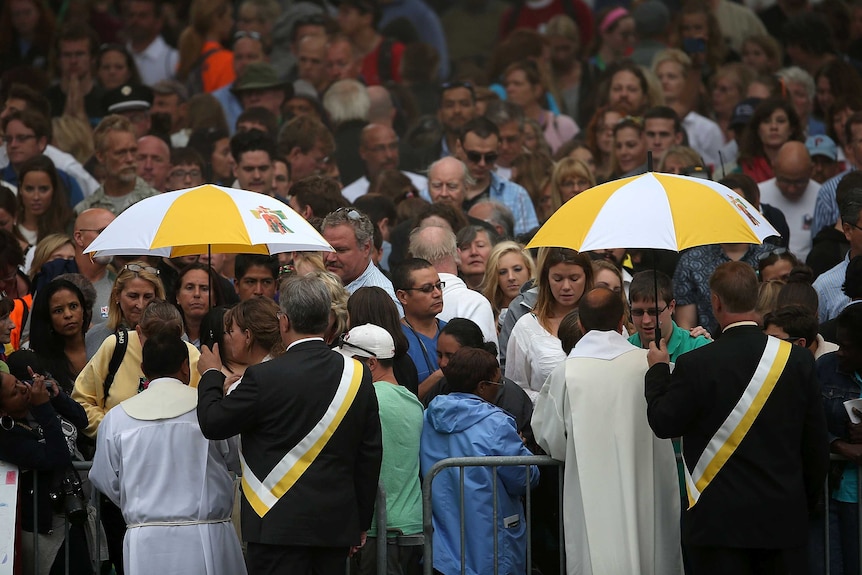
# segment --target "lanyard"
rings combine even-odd
[[[434,372],[435,370],[430,360],[429,355],[427,349],[419,335],[405,317],[403,320],[414,336],[418,342],[421,348],[429,374]],[[437,332],[439,335],[439,323],[436,319],[437,325]]]

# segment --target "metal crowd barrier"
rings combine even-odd
[[[464,471],[466,467],[488,467],[492,468],[493,496],[493,525],[494,575],[498,575],[499,570],[498,559],[498,548],[497,469],[502,466],[526,466],[526,476],[525,513],[527,542],[526,551],[526,564],[529,570],[532,563],[532,528],[531,513],[532,505],[530,483],[531,475],[530,466],[556,466],[559,474],[559,489],[560,511],[559,515],[560,561],[561,574],[565,573],[565,558],[564,553],[562,501],[563,490],[563,463],[546,456],[488,456],[484,457],[470,457],[450,458],[439,461],[426,473],[422,487],[424,547],[423,564],[424,575],[433,575],[433,534],[432,511],[432,491],[434,478],[445,469],[459,467],[459,486],[461,571],[462,575],[466,574],[465,549],[465,520],[463,503],[465,496],[464,490],[465,482]]]

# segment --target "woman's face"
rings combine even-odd
[[[635,21],[632,17],[628,16],[622,18],[609,30],[602,35],[603,45],[608,46],[617,57],[622,57],[628,55],[634,46],[636,39]]]
[[[613,127],[623,118],[620,114],[614,111],[606,112],[598,130],[597,144],[600,151],[608,157],[613,151],[614,146]]]
[[[712,105],[715,112],[722,116],[730,116],[735,106],[740,100],[742,96],[738,80],[733,74],[727,73],[716,78],[714,87],[712,91]]]
[[[773,280],[787,280],[793,268],[792,264],[789,260],[783,259],[779,259],[773,264],[765,267],[760,271],[761,282],[767,282]]]
[[[645,95],[638,78],[635,74],[627,70],[621,70],[613,75],[610,86],[609,97],[609,104],[613,106],[620,106],[632,113],[636,112],[643,107],[645,99]]]
[[[443,369],[447,367],[452,356],[462,347],[456,338],[451,335],[444,333],[439,335],[437,343],[437,357],[439,367]]]
[[[706,14],[700,13],[694,13],[690,14],[683,14],[681,22],[681,34],[684,39],[702,39],[706,41],[709,39],[709,33],[708,20]]]
[[[573,173],[558,183],[558,188],[562,203],[566,203],[571,199],[582,192],[591,187],[590,182],[587,178],[582,175],[577,173]]]
[[[507,99],[513,103],[524,108],[534,104],[537,100],[541,91],[541,87],[532,85],[527,78],[526,73],[522,70],[514,70],[507,75],[505,79],[505,87],[507,95]]]
[[[2,393],[2,413],[9,415],[17,419],[23,418],[28,413],[29,409],[30,387],[8,373],[1,374],[0,393]]]
[[[49,254],[47,261],[51,261],[59,259],[68,260],[74,259],[75,253],[74,246],[70,243],[66,243],[61,246]]]
[[[577,305],[585,290],[586,278],[583,268],[580,265],[568,263],[559,263],[549,268],[548,273],[548,281],[552,295],[557,304],[565,308],[573,308]]]
[[[498,261],[497,269],[499,289],[503,294],[505,299],[510,301],[517,296],[522,285],[529,280],[530,273],[521,254],[516,252],[509,252],[500,257]]]
[[[234,165],[234,161],[230,151],[229,138],[223,138],[216,142],[212,153],[211,162],[213,174],[214,181],[226,181],[232,178]]]
[[[768,73],[772,65],[766,52],[757,44],[753,42],[746,42],[743,44],[741,57],[744,64],[755,70],[760,74],[764,74]]]
[[[822,75],[816,79],[816,99],[821,110],[826,113],[833,104],[834,100],[829,79],[826,75]]]
[[[197,319],[201,319],[209,311],[209,278],[207,273],[202,270],[189,270],[182,278],[180,288],[177,294],[177,302],[183,311],[186,318]]]
[[[687,161],[678,155],[672,154],[665,157],[662,172],[667,173],[681,175],[685,169],[690,167]]]
[[[781,109],[777,109],[767,118],[758,125],[758,135],[762,143],[764,148],[777,149],[789,140],[791,130],[788,116],[785,110]]]
[[[246,330],[241,330],[233,320],[229,328],[225,330],[223,339],[224,343],[226,359],[243,363],[246,358],[248,347],[246,343],[248,335]]]
[[[656,68],[656,74],[661,83],[663,93],[667,102],[676,102],[682,97],[685,87],[685,77],[683,73],[683,67],[679,63],[671,61],[664,61]]]
[[[479,231],[471,243],[459,247],[461,262],[461,270],[464,275],[484,275],[486,267],[487,260],[493,247],[486,231]]]
[[[617,130],[614,143],[616,156],[619,164],[620,172],[625,173],[631,171],[645,163],[647,156],[647,152],[645,139],[641,133],[636,129],[632,127],[627,127]]]
[[[131,76],[125,55],[115,50],[111,50],[104,53],[101,57],[99,66],[97,72],[99,82],[103,86],[105,90],[111,90],[119,87],[130,81]]]
[[[596,162],[592,152],[588,148],[581,146],[572,151],[569,155],[570,158],[579,160],[585,163],[594,177],[595,177]]]
[[[602,268],[594,275],[594,287],[603,287],[611,290],[618,294],[620,294],[622,290],[622,285],[618,274],[610,270]]]
[[[76,336],[82,333],[83,327],[84,310],[81,302],[76,294],[69,290],[61,289],[53,294],[49,299],[49,312],[53,331],[62,337],[67,338]]]
[[[22,38],[31,38],[35,32],[39,22],[39,13],[36,4],[31,0],[10,0],[10,11],[12,28],[17,31]]]
[[[11,233],[13,232],[15,225],[15,218],[6,210],[0,207],[0,228],[1,228]]]
[[[523,144],[526,149],[531,152],[535,152],[539,146],[539,134],[536,133],[534,126],[530,123],[525,123],[523,131]]]
[[[53,187],[50,177],[46,172],[34,171],[26,174],[20,186],[21,200],[25,214],[34,217],[42,216],[50,207],[53,196]]]
[[[0,319],[0,344],[4,345],[11,343],[11,332],[15,325],[9,314]]]
[[[124,287],[120,292],[118,300],[120,309],[125,322],[130,328],[136,327],[140,321],[144,309],[155,296],[155,288],[152,283],[139,277],[134,277],[125,283]]]

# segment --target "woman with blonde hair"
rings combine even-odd
[[[513,241],[503,241],[494,246],[487,260],[485,277],[480,287],[480,291],[491,304],[499,327],[512,300],[518,295],[523,284],[535,277],[535,265],[529,252],[521,245]]]
[[[222,43],[229,39],[234,23],[232,4],[226,0],[192,0],[189,16],[189,25],[181,34],[178,42],[179,60],[176,78],[190,85],[191,91],[195,93],[211,92],[235,81],[232,52],[223,48]],[[193,85],[199,83],[196,74],[200,74],[200,85]]]
[[[150,302],[156,299],[162,300],[166,297],[164,287],[159,277],[159,270],[143,261],[132,261],[123,266],[114,282],[108,304],[108,320],[96,325],[87,333],[86,340],[87,358],[92,358],[106,339],[121,328],[134,330],[140,321],[144,310]]]
[[[658,171],[664,173],[669,173],[678,175],[683,174],[690,168],[704,167],[700,155],[690,147],[681,145],[670,147],[661,158],[658,167]]]
[[[94,145],[92,127],[84,120],[68,114],[52,118],[52,144],[59,149],[72,155],[82,165],[87,163],[94,154]]]
[[[331,295],[331,308],[329,325],[324,335],[324,341],[331,346],[337,342],[339,336],[348,331],[349,325],[349,318],[347,304],[350,295],[343,286],[340,279],[333,273],[326,271],[315,270],[308,274],[323,280]]]
[[[596,185],[596,181],[589,167],[583,161],[567,157],[557,163],[551,178],[550,204],[551,214],[555,212],[565,203],[582,192]]]
[[[28,274],[31,280],[33,279],[45,263],[57,259],[73,259],[75,254],[74,241],[71,237],[65,234],[49,234],[39,241],[33,250],[33,257]]]

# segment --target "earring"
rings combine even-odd
[[[0,428],[6,431],[11,431],[14,427],[15,423],[12,417],[8,415],[0,416]]]

